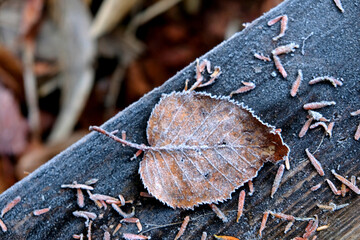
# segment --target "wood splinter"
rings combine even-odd
[[[319,224],[318,217],[319,216],[315,215],[315,220],[310,220],[305,230],[305,234],[303,236],[303,238],[309,239],[307,238],[311,237],[314,233],[315,235],[316,230],[318,227],[318,222]]]
[[[317,172],[318,172],[320,176],[325,176],[324,171],[319,161],[309,152],[308,148],[306,148],[305,151],[310,161],[315,168]]]
[[[280,32],[278,36],[273,37],[273,40],[276,41],[280,38],[284,36],[287,29],[288,18],[287,15],[281,15],[267,22],[268,26],[271,26],[278,22],[280,19],[281,21],[281,23]]]
[[[180,238],[184,233],[188,224],[190,220],[190,217],[188,216],[187,215],[184,219],[179,231],[175,237],[174,240],[176,240]]]
[[[298,71],[298,75],[292,86],[290,93],[291,96],[294,97],[295,97],[298,91],[298,90],[303,78],[302,70],[300,68]]]
[[[284,163],[283,165],[282,163],[278,169],[277,173],[274,180],[273,186],[271,192],[271,197],[272,199],[277,190],[279,186],[284,172],[285,167]]]
[[[283,77],[285,78],[287,77],[287,73],[282,64],[278,55],[290,53],[296,51],[294,50],[300,46],[294,43],[291,43],[286,45],[280,46],[278,47],[273,50],[272,51],[273,58],[275,66]]]
[[[19,196],[16,197],[4,207],[1,211],[0,217],[2,217],[9,211],[13,208],[21,201],[21,197]]]
[[[311,188],[310,190],[312,191],[316,191],[316,190],[320,189],[320,188],[322,185],[322,183],[320,183],[312,187]]]
[[[238,223],[241,216],[242,216],[243,210],[245,199],[245,194],[246,194],[244,190],[242,190],[239,195],[238,205],[238,209],[236,221]]]
[[[265,211],[263,215],[262,221],[260,226],[259,233],[260,238],[262,235],[262,231],[265,229],[267,220],[268,218],[268,214],[269,216],[270,211]]]
[[[209,205],[211,208],[216,214],[224,223],[228,222],[228,219],[222,211],[214,204],[209,204]]]
[[[41,215],[50,211],[51,207],[47,207],[49,208],[46,208],[35,210],[33,212],[34,215],[37,216]]]
[[[308,103],[304,105],[303,106],[304,109],[307,110],[319,109],[325,107],[333,105],[336,105],[336,102],[332,101],[322,101],[320,102],[314,102]]]
[[[270,58],[261,54],[256,53],[255,52],[254,57],[258,59],[266,62],[270,62],[272,60]]]
[[[334,169],[332,170],[331,171],[334,176],[348,187],[357,194],[359,195],[360,193],[360,189],[345,178],[342,176],[336,173]]]
[[[334,2],[338,9],[343,13],[344,12],[344,8],[342,7],[341,0],[334,0]]]
[[[0,226],[3,232],[7,232],[7,227],[4,222],[0,219]]]
[[[142,239],[147,240],[152,238],[149,236],[140,235],[128,233],[123,233],[123,238],[127,240],[144,240]]]
[[[217,239],[224,240],[240,240],[238,238],[231,236],[227,236],[215,235],[213,236]]]
[[[308,119],[305,123],[300,131],[298,136],[301,138],[306,134],[311,124],[314,119],[313,117],[312,117]]]
[[[336,187],[331,180],[327,179],[324,180],[328,183],[328,184],[332,192],[336,195],[340,195],[341,193],[341,191],[336,188]]]
[[[250,82],[246,82],[242,81],[242,84],[246,85],[242,87],[240,87],[240,88],[236,90],[231,92],[229,96],[231,97],[235,94],[244,93],[249,91],[255,88],[257,86],[254,83]]]
[[[324,76],[322,77],[317,77],[309,81],[309,85],[311,85],[322,82],[327,81],[331,83],[335,88],[338,86],[342,86],[343,84],[343,82],[333,77],[329,76]]]

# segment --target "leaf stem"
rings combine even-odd
[[[139,149],[145,151],[150,149],[152,148],[143,144],[138,144],[130,142],[120,138],[109,132],[99,127],[95,126],[90,126],[89,129],[91,131],[96,131],[107,136],[120,143],[131,147],[134,148]]]

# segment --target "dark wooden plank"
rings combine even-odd
[[[322,224],[330,224],[330,229],[318,233],[318,239],[357,239],[360,230],[358,209],[360,198],[352,192],[343,198],[332,194],[326,184],[319,191],[311,192],[310,187],[329,178],[339,185],[329,171],[334,168],[342,175],[360,175],[360,159],[359,144],[353,138],[360,117],[350,117],[350,112],[360,108],[359,99],[360,90],[359,65],[359,7],[357,1],[344,1],[345,12],[341,14],[332,0],[289,0],[253,22],[250,26],[203,56],[222,68],[222,73],[216,84],[203,90],[216,95],[227,95],[241,85],[241,80],[255,82],[257,86],[254,91],[233,97],[251,107],[264,121],[282,129],[284,139],[291,149],[291,170],[286,172],[281,186],[274,199],[270,199],[270,190],[277,166],[266,164],[254,182],[255,194],[247,198],[244,214],[239,224],[235,223],[238,191],[233,194],[233,199],[218,205],[231,220],[227,223],[222,223],[211,211],[208,206],[201,206],[192,211],[174,210],[153,199],[139,198],[139,191],[145,191],[138,174],[139,160],[129,161],[136,150],[121,145],[97,133],[91,133],[8,190],[0,195],[0,208],[19,194],[23,200],[2,218],[9,228],[8,233],[0,233],[1,239],[72,239],[72,234],[86,232],[82,219],[73,217],[72,212],[77,210],[75,191],[59,188],[62,183],[83,182],[91,178],[98,178],[94,192],[116,196],[121,193],[128,199],[134,199],[136,208],[136,217],[140,218],[146,230],[150,228],[150,224],[163,225],[181,221],[188,214],[192,219],[182,239],[199,239],[204,230],[210,235],[216,234],[237,236],[241,239],[255,239],[257,235],[263,211],[268,209],[301,217],[318,215]],[[183,89],[185,79],[194,79],[194,62],[159,87],[105,123],[103,127],[109,130],[126,130],[128,139],[140,143],[146,143],[146,123],[152,109],[162,94]],[[336,106],[325,108],[321,112],[336,122],[332,138],[324,137],[321,129],[312,130],[303,138],[299,139],[297,135],[308,114],[301,108],[304,103],[319,100],[336,100]],[[306,42],[304,56],[299,49],[293,54],[280,57],[289,75],[287,80],[282,79],[275,69],[273,63],[265,63],[253,58],[253,53],[258,52],[270,55],[271,50],[277,46],[293,42],[300,44],[313,31],[313,35]],[[297,223],[287,234],[283,233],[286,223],[270,218],[263,239],[288,239],[301,235],[307,223]],[[105,214],[94,222],[93,233],[100,240],[103,233],[102,226],[116,225],[122,218],[112,210],[98,210],[88,198],[84,209]],[[289,26],[285,36],[277,42],[270,40],[279,32],[279,26],[267,27],[267,21],[281,14],[288,14]],[[314,76],[329,75],[344,79],[344,86],[335,89],[327,83],[310,86],[306,83]],[[145,232],[155,239],[174,239],[180,225],[172,225]],[[303,150],[308,147],[312,152],[318,149],[315,155],[324,166],[326,177],[319,177],[309,163]],[[299,68],[303,70],[304,80],[298,95],[293,99],[288,92]],[[315,203],[330,203],[351,203],[348,207],[333,213],[320,211]],[[52,208],[50,213],[35,217],[31,211],[48,206]],[[120,232],[136,232],[136,226],[124,225]]]

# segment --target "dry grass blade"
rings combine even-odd
[[[139,0],[107,0],[102,3],[101,7],[96,16],[92,24],[90,32],[91,32],[91,37],[97,38],[108,32],[114,28],[130,11]]]
[[[181,1],[182,0],[160,0],[162,1],[158,1],[154,4],[142,12],[136,15],[129,24],[127,30],[128,35],[129,33],[133,34],[139,26],[143,24],[157,16],[166,11]],[[119,0],[114,0],[117,1]],[[127,1],[129,0],[124,0]]]
[[[95,44],[93,40],[90,36],[90,17],[88,12],[84,5],[80,1],[66,0],[61,1],[54,1],[53,5],[54,9],[62,9],[59,19],[60,33],[61,41],[59,41],[58,53],[63,71],[59,77],[61,84],[61,109],[49,137],[49,142],[54,143],[66,139],[71,133],[86,103],[93,85],[93,77],[94,71],[91,65],[94,57],[94,52]]]

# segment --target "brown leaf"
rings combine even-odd
[[[0,84],[0,101],[1,105],[0,110],[0,154],[18,154],[23,151],[27,144],[26,136],[27,134],[27,125],[26,121],[21,114],[19,107],[14,97],[11,92],[4,88]]]
[[[218,202],[231,198],[231,193],[248,181],[256,177],[258,171],[267,160],[275,163],[288,155],[290,149],[283,143],[280,133],[254,116],[251,111],[242,105],[225,97],[215,97],[208,94],[188,91],[184,92],[175,92],[164,96],[155,107],[148,122],[147,135],[150,148],[146,149],[143,161],[140,164],[140,174],[145,186],[151,194],[161,201],[174,208],[176,207],[190,209],[200,204]]]
[[[39,22],[42,15],[42,11],[44,3],[44,1],[42,0],[27,0],[24,5],[23,13],[22,18],[23,16],[22,22],[21,29],[20,31],[22,36],[32,37],[30,36],[29,36]]]

